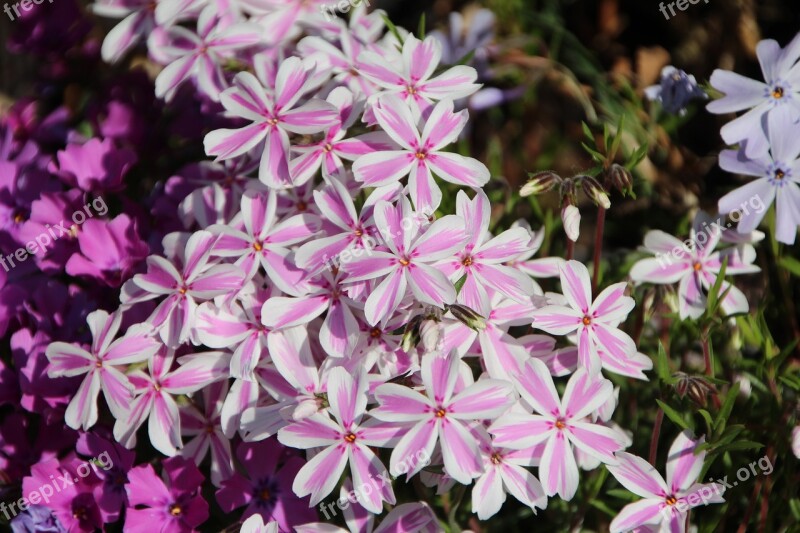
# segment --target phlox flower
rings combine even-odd
[[[504,263],[505,265],[525,273],[534,278],[542,278],[559,277],[560,269],[564,263],[564,259],[557,257],[550,257],[535,259],[532,258],[539,250],[544,240],[545,235],[544,228],[534,232],[525,220],[519,220],[512,223],[512,228],[522,227],[528,231],[530,236],[530,241],[526,249],[518,256]],[[544,293],[537,282],[533,280],[534,290],[534,294],[540,295]]]
[[[220,93],[228,87],[222,68],[223,62],[238,51],[255,45],[261,41],[262,30],[259,26],[249,23],[227,23],[223,21],[214,6],[207,6],[200,14],[197,20],[197,33],[178,25],[171,26],[165,30],[166,46],[159,52],[172,61],[159,73],[155,81],[155,93],[157,97],[170,101],[181,84],[188,79],[194,79],[200,92],[214,101],[218,101]]]
[[[439,307],[453,303],[456,298],[455,288],[443,273],[431,265],[450,256],[462,246],[467,237],[464,232],[464,219],[455,215],[449,215],[436,220],[419,236],[412,221],[414,215],[408,200],[403,196],[396,206],[384,201],[376,204],[374,214],[376,224],[389,251],[372,250],[368,254],[359,256],[342,263],[341,267],[348,275],[345,281],[349,283],[377,278],[382,280],[367,298],[365,304],[365,315],[370,325],[375,325],[395,311],[409,288],[419,302]]]
[[[383,482],[381,476],[386,476],[386,469],[369,446],[387,447],[395,441],[400,428],[383,424],[374,420],[361,420],[366,413],[367,397],[367,381],[363,371],[354,378],[343,367],[336,367],[328,373],[327,388],[328,412],[335,420],[325,413],[317,413],[285,427],[278,432],[278,440],[284,445],[303,449],[323,447],[298,473],[294,481],[293,490],[299,496],[311,495],[310,505],[314,506],[333,490],[348,463],[355,487],[371,484],[373,491],[364,491],[359,495],[361,503],[366,509],[374,513],[381,513],[383,500],[394,505],[395,499],[391,484]]]
[[[32,466],[30,475],[22,480],[22,495],[30,501],[32,492],[38,495],[32,501],[42,501],[40,490],[46,486],[59,488],[49,498],[45,505],[51,509],[64,531],[75,532],[93,532],[102,527],[103,523],[102,515],[94,494],[96,488],[100,482],[96,475],[90,471],[89,476],[78,476],[78,470],[85,462],[72,452],[60,461],[54,458],[42,461]]]
[[[724,502],[722,495],[724,487],[717,483],[703,484],[695,483],[702,470],[706,455],[706,451],[696,452],[697,447],[704,443],[704,438],[695,439],[687,429],[675,439],[668,453],[666,482],[654,467],[641,458],[625,452],[616,453],[617,463],[606,467],[626,489],[644,498],[624,507],[609,526],[612,533],[619,533],[636,530],[641,527],[660,528],[661,532],[678,533],[685,533],[686,517],[688,510],[699,505]]]
[[[526,362],[522,373],[514,378],[517,388],[523,399],[537,414],[532,415],[510,412],[495,420],[488,430],[494,437],[494,445],[515,449],[525,449],[541,443],[545,443],[539,466],[540,479],[548,497],[558,493],[564,500],[570,500],[575,495],[578,485],[579,472],[573,448],[577,448],[607,464],[617,462],[613,454],[622,449],[626,440],[626,436],[586,418],[605,403],[613,393],[613,384],[600,376],[592,376],[584,369],[577,369],[568,382],[563,396],[560,400],[552,378],[545,364],[534,358]]]
[[[88,315],[87,322],[92,332],[93,340],[90,350],[62,342],[54,342],[47,347],[46,354],[50,364],[47,372],[49,377],[68,377],[86,374],[80,386],[70,402],[65,414],[65,423],[75,429],[87,429],[95,424],[98,418],[97,397],[101,389],[113,416],[117,418],[124,416],[128,404],[133,398],[133,386],[126,375],[115,367],[148,360],[158,351],[160,344],[150,336],[151,330],[147,326],[133,327],[121,338],[114,340],[122,322],[122,312],[117,312],[111,315],[99,309]]]
[[[366,513],[358,515],[353,512],[348,512],[353,507],[359,504],[354,504],[344,510],[348,529],[341,528],[327,523],[311,523],[298,526],[294,530],[298,533],[346,533],[354,531],[369,533],[406,533],[410,532],[421,533],[440,533],[444,531],[441,527],[436,516],[427,503],[423,502],[397,504],[381,521],[377,528],[374,524],[375,515]],[[342,497],[347,498],[347,493],[343,493]]]
[[[226,378],[228,374],[229,356],[222,352],[210,352],[199,354],[194,354],[181,358],[181,365],[172,371],[174,352],[170,350],[165,354],[161,353],[148,359],[148,373],[138,370],[131,372],[128,377],[135,388],[136,397],[130,404],[127,412],[117,418],[114,428],[114,438],[129,449],[136,445],[136,432],[148,417],[148,435],[153,447],[165,455],[174,456],[182,446],[180,417],[178,406],[173,396],[192,393],[218,380]]]
[[[472,491],[472,508],[480,520],[486,520],[499,512],[509,493],[536,513],[536,508],[546,509],[547,501],[542,485],[525,467],[539,465],[542,446],[519,450],[513,450],[493,445],[491,436],[481,427],[475,427],[472,432],[478,440],[484,465],[484,473],[478,477]]]
[[[433,178],[433,174],[450,183],[476,188],[484,186],[489,180],[490,174],[486,166],[478,160],[449,152],[444,152],[443,148],[455,141],[468,120],[468,111],[453,112],[453,99],[445,99],[436,104],[425,121],[421,132],[408,104],[395,95],[387,95],[379,98],[373,109],[377,122],[395,143],[399,145],[399,150],[371,152],[358,158],[353,165],[353,172],[356,180],[369,187],[390,184],[408,175],[408,191],[416,210],[428,214],[434,213],[441,203],[442,193]]]
[[[126,487],[130,506],[127,510],[124,529],[134,533],[147,533],[157,530],[163,533],[190,533],[209,518],[209,509],[208,504],[199,493],[204,477],[192,462],[182,457],[173,457],[162,461],[165,480],[158,477],[150,463],[135,467],[128,474],[129,481]]]
[[[360,58],[360,73],[388,93],[396,95],[405,101],[417,118],[426,113],[434,102],[446,99],[459,99],[475,93],[481,86],[476,84],[477,72],[474,68],[464,65],[460,65],[449,68],[437,76],[433,76],[441,60],[442,46],[434,36],[429,36],[422,41],[409,33],[402,44],[402,56],[395,61],[387,62],[386,58],[372,51],[365,52]]]
[[[465,220],[468,239],[463,249],[455,258],[444,260],[438,265],[454,283],[466,275],[466,279],[458,295],[457,301],[474,310],[486,308],[489,300],[488,290],[492,290],[520,302],[530,301],[530,297],[534,292],[533,282],[527,274],[503,264],[527,252],[531,234],[524,228],[518,227],[507,230],[493,238],[489,231],[490,213],[489,200],[485,193],[479,190],[471,201],[464,191],[459,191],[456,200],[456,214]]]
[[[635,305],[634,299],[624,295],[627,284],[623,282],[612,285],[604,290],[592,301],[591,280],[587,268],[578,261],[570,260],[561,267],[560,278],[564,298],[556,300],[556,305],[548,305],[533,312],[533,327],[555,335],[575,334],[577,343],[580,366],[586,368],[592,374],[599,373],[603,362],[598,353],[601,350],[610,354],[615,358],[624,360],[637,352],[634,341],[618,327]]]
[[[302,184],[310,179],[321,169],[323,178],[331,178],[344,171],[344,160],[354,160],[368,153],[376,151],[387,151],[393,149],[394,144],[385,132],[379,131],[366,133],[355,137],[345,138],[348,130],[362,114],[365,102],[343,87],[337,87],[325,99],[338,110],[339,120],[323,132],[323,138],[312,144],[294,145],[292,151],[299,155],[290,161],[290,172],[296,185]]]
[[[299,282],[306,277],[306,273],[292,264],[288,257],[292,246],[306,240],[318,231],[320,223],[319,218],[310,214],[299,214],[280,220],[277,214],[278,198],[273,190],[262,191],[250,190],[243,195],[241,202],[241,213],[227,225],[216,225],[209,227],[208,231],[220,236],[211,253],[217,256],[236,259],[236,263],[245,274],[245,280],[250,281],[262,267],[271,282],[285,293],[297,294]]]
[[[243,443],[238,446],[236,455],[243,468],[243,473],[236,472],[228,479],[222,482],[221,488],[216,491],[216,498],[221,508],[227,513],[232,513],[235,509],[246,506],[241,519],[247,519],[252,516],[258,516],[267,521],[274,520],[280,527],[282,531],[291,531],[293,527],[315,518],[315,511],[309,508],[308,498],[300,498],[293,493],[291,485],[305,461],[294,455],[288,457],[284,463],[281,459],[286,457],[285,450],[274,438],[256,443]]]
[[[127,495],[124,487],[127,482],[127,473],[133,466],[135,458],[135,452],[124,448],[112,440],[110,435],[106,438],[95,432],[81,434],[76,445],[76,451],[84,457],[94,459],[94,463],[101,463],[93,471],[102,482],[94,487],[94,493],[103,521],[107,523],[116,521],[127,504]]]
[[[247,120],[252,123],[239,129],[218,129],[207,134],[204,140],[206,153],[220,160],[227,160],[246,153],[263,143],[259,176],[260,181],[273,188],[284,188],[294,184],[289,169],[289,152],[290,146],[289,133],[312,134],[321,132],[326,128],[336,124],[339,115],[334,105],[315,97],[300,106],[299,101],[311,88],[313,67],[306,65],[300,58],[290,57],[281,63],[277,75],[274,88],[265,88],[256,77],[247,72],[241,72],[234,78],[232,86],[220,95],[220,102],[230,114]]]
[[[189,339],[197,306],[197,300],[206,300],[240,290],[245,276],[237,266],[228,264],[214,264],[209,260],[217,237],[208,231],[197,231],[185,240],[179,235],[172,234],[165,239],[165,248],[172,248],[174,263],[163,257],[154,255],[147,258],[147,272],[135,276],[123,285],[120,297],[121,303],[126,306],[166,296],[148,318],[147,323],[157,330],[160,337],[168,347],[175,348]]]
[[[794,244],[800,222],[800,136],[794,134],[797,124],[792,122],[790,115],[785,113],[772,113],[767,116],[766,132],[770,148],[769,152],[761,156],[748,158],[744,150],[737,151],[727,150],[720,153],[719,159],[720,167],[729,172],[758,178],[720,198],[719,209],[721,215],[736,212],[739,218],[737,228],[740,233],[749,233],[756,229],[774,200],[776,207],[776,240],[788,244]]]
[[[424,451],[427,457],[432,457],[436,443],[440,445],[446,473],[460,483],[469,484],[485,470],[477,441],[469,429],[469,423],[476,420],[494,419],[513,404],[515,396],[511,383],[492,379],[484,379],[466,386],[456,394],[455,390],[462,362],[457,356],[430,354],[421,360],[421,375],[425,390],[425,394],[397,384],[383,384],[374,391],[380,406],[370,412],[374,417],[388,422],[414,425],[403,436],[392,452],[391,463],[393,471],[400,471],[399,463]],[[413,476],[425,466],[421,461],[416,461],[407,472],[407,477]]]
[[[695,218],[688,244],[660,230],[649,231],[645,236],[643,248],[657,257],[643,259],[634,264],[630,272],[631,278],[638,283],[672,284],[678,282],[679,312],[681,318],[698,318],[705,312],[707,303],[707,291],[715,284],[724,259],[728,259],[725,275],[733,275],[759,272],[760,268],[753,263],[757,254],[752,245],[746,243],[714,252],[722,237],[725,230],[701,211]],[[721,303],[722,310],[728,315],[747,312],[750,306],[744,293],[727,281],[722,282],[720,294],[727,292]]]
[[[202,409],[195,404],[186,405],[179,408],[182,435],[192,437],[180,451],[180,455],[193,460],[198,466],[209,453],[211,457],[210,463],[211,479],[212,484],[219,487],[223,481],[231,477],[234,473],[230,443],[227,437],[223,433],[221,425],[221,411],[225,397],[228,391],[228,381],[217,381],[207,386],[202,389]]]
[[[800,118],[800,66],[797,61],[800,57],[800,35],[797,35],[787,47],[782,49],[776,41],[770,39],[759,42],[756,51],[765,82],[753,80],[736,73],[719,69],[715,70],[710,79],[713,88],[724,93],[723,97],[708,103],[707,108],[711,113],[722,114],[746,111],[745,113],[727,124],[720,131],[725,142],[730,145],[745,143],[744,149],[749,157],[759,157],[767,152],[769,145],[762,128],[762,119],[765,114],[779,113],[789,115],[794,123]]]
[[[264,297],[259,291],[254,294],[246,294],[232,302],[217,305],[211,302],[206,302],[198,307],[195,319],[195,336],[200,343],[214,349],[230,349],[233,353],[230,363],[230,376],[251,381],[255,380],[254,372],[257,365],[267,351],[267,338],[271,330],[263,326],[261,315]]]
[[[379,235],[373,216],[375,206],[380,200],[393,202],[399,198],[401,188],[398,183],[377,188],[366,198],[359,215],[347,186],[336,179],[327,181],[323,188],[313,192],[315,204],[326,223],[325,229],[327,236],[313,239],[298,248],[294,257],[297,265],[314,273],[324,268],[339,265],[342,254],[351,251],[353,255],[367,252],[377,244],[376,239]]]

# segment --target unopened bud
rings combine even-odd
[[[561,177],[552,171],[544,171],[542,172],[529,174],[530,180],[520,189],[520,195],[524,197],[541,194],[552,190],[556,184],[561,182]]]
[[[485,318],[480,315],[475,311],[468,307],[460,304],[454,304],[449,306],[450,311],[456,319],[472,329],[478,331],[484,330],[487,325]]]
[[[441,326],[440,321],[428,318],[428,319],[423,320],[419,328],[419,334],[421,341],[422,347],[425,353],[436,351],[441,339]]]
[[[584,192],[589,198],[599,206],[605,209],[609,209],[611,205],[608,195],[603,187],[594,177],[588,176],[583,176],[581,180],[581,185]]]
[[[422,320],[422,315],[417,315],[407,323],[401,341],[401,349],[407,353],[410,353],[416,346],[420,340],[420,336],[419,327]]]
[[[625,195],[631,192],[633,179],[630,171],[623,166],[615,163],[609,168],[608,173],[612,186]]]
[[[562,210],[561,215],[564,228],[566,234],[569,239],[574,242],[578,241],[580,230],[580,222],[581,218],[579,210],[575,205],[566,205]]]

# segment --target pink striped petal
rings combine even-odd
[[[369,324],[374,326],[392,314],[400,303],[406,292],[407,281],[405,273],[400,269],[394,269],[374,290],[369,296],[366,301],[364,309],[367,320]]]
[[[248,152],[264,140],[266,136],[268,127],[265,123],[258,122],[236,129],[218,129],[210,132],[205,136],[204,141],[205,153],[210,156],[215,156],[219,160],[225,160],[235,158]]]
[[[67,407],[65,414],[65,421],[68,426],[74,429],[80,429],[87,430],[95,424],[98,418],[97,397],[101,388],[101,380],[98,372],[90,372],[84,379]]]
[[[645,499],[626,505],[610,524],[610,531],[613,533],[621,533],[635,530],[644,526],[651,525],[655,526],[664,520],[662,513],[662,508],[666,505],[663,500]],[[652,530],[658,530],[661,528],[652,528]],[[673,530],[667,529],[667,531],[675,531]]]
[[[440,178],[453,184],[474,187],[482,187],[487,184],[490,178],[490,174],[488,168],[478,160],[453,153],[439,152],[433,154],[429,154],[426,160],[432,171]]]
[[[537,415],[531,415],[523,413],[510,412],[501,416],[487,429],[494,437],[494,445],[514,449],[525,449],[530,448],[550,438],[553,432],[554,423],[551,418]]]
[[[526,402],[532,406],[536,411],[544,415],[557,416],[561,413],[561,404],[551,376],[547,368],[540,360],[530,359],[526,363],[521,374],[515,379],[518,391]]]
[[[483,466],[478,446],[474,437],[462,423],[449,417],[444,417],[441,422],[439,428],[439,438],[444,464],[444,470],[449,476],[463,484],[470,484],[472,480],[483,472]]]
[[[413,264],[407,268],[408,276],[408,283],[414,295],[419,301],[442,308],[446,304],[451,304],[455,302],[457,294],[453,285],[442,272],[433,267],[422,264]]]
[[[390,184],[409,174],[415,165],[416,159],[413,153],[408,151],[384,151],[370,153],[359,157],[354,163],[352,168],[356,180],[365,184],[365,186],[374,187]]]
[[[375,397],[380,406],[370,412],[371,416],[381,420],[393,422],[413,422],[425,418],[429,418],[432,405],[426,396],[405,386],[390,383],[382,385],[375,389]]]
[[[668,454],[666,474],[667,482],[673,493],[686,490],[695,483],[702,469],[706,453],[702,452],[695,454],[696,448],[705,442],[705,438],[694,439],[689,430],[684,430],[675,440],[671,446]]]
[[[148,433],[151,443],[155,449],[167,456],[174,456],[182,445],[180,433],[180,422],[179,413],[177,405],[170,395],[162,393],[155,396],[153,406],[148,423]]]
[[[669,490],[663,478],[651,464],[639,457],[626,452],[618,452],[616,455],[617,463],[608,465],[608,469],[615,478],[627,489],[635,494],[647,498],[663,498],[669,494]]]
[[[622,450],[625,446],[626,436],[608,427],[597,424],[573,421],[568,425],[569,437],[570,441],[578,448],[585,453],[605,463],[612,463],[616,462],[614,453]]]
[[[439,102],[433,109],[427,120],[422,135],[422,141],[424,146],[427,150],[435,152],[454,142],[458,137],[468,121],[468,110],[463,110],[454,114],[453,109],[454,105],[452,100],[446,99]]]
[[[353,479],[353,485],[358,488],[357,494],[359,503],[370,512],[378,514],[383,512],[382,501],[386,501],[392,505],[396,502],[391,484],[386,483],[379,478],[386,470],[378,457],[366,446],[357,443],[348,447],[350,468]],[[370,486],[369,490],[364,487]]]
[[[403,148],[411,151],[415,151],[421,147],[420,135],[410,109],[408,105],[395,95],[386,95],[381,98],[373,109],[376,119],[382,128],[391,138],[395,142]]]
[[[344,446],[329,446],[309,460],[298,473],[294,480],[292,488],[295,494],[299,497],[310,496],[309,506],[315,506],[335,488],[346,466],[348,458],[347,452]]]
[[[493,419],[499,416],[514,403],[515,395],[510,383],[503,381],[491,379],[483,379],[465,389],[452,398],[447,405],[449,417],[465,420],[475,420]]]
[[[342,428],[328,417],[328,415],[320,413],[315,413],[310,416],[298,421],[293,422],[282,429],[278,432],[278,439],[283,445],[295,448],[306,449],[333,445],[342,442]]]
[[[548,496],[558,494],[567,501],[571,500],[577,490],[579,473],[573,452],[566,437],[562,431],[557,431],[547,440],[539,468],[539,472],[542,484]]]
[[[609,399],[613,392],[613,385],[610,381],[599,376],[592,376],[586,369],[580,368],[571,376],[564,392],[562,402],[564,416],[577,420],[587,416],[598,408]]]
[[[583,313],[584,315],[588,313],[592,302],[591,293],[591,281],[587,268],[581,263],[574,260],[570,260],[565,263],[560,272],[562,290],[570,305],[574,309]]]
[[[408,431],[393,450],[390,461],[390,471],[393,476],[398,477],[403,474],[410,478],[426,466],[426,462],[418,459],[420,457],[431,459],[438,434],[438,424],[434,418],[428,418],[419,422]]]

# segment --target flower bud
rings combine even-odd
[[[583,176],[581,180],[581,185],[584,192],[591,200],[604,209],[609,209],[611,205],[608,195],[603,187],[594,177],[588,176]]]
[[[631,192],[633,179],[630,171],[623,166],[615,163],[609,168],[608,173],[612,186],[624,194]]]
[[[544,171],[542,172],[529,174],[530,180],[520,189],[520,195],[524,197],[541,194],[549,191],[554,188],[556,184],[561,182],[561,177],[552,171]]]
[[[472,329],[478,331],[484,330],[487,326],[485,318],[480,315],[469,307],[459,304],[454,304],[449,306],[449,309],[455,318]]]
[[[407,323],[401,340],[401,349],[407,353],[410,353],[416,346],[420,340],[420,334],[419,327],[422,320],[422,315],[417,315]]]
[[[421,322],[419,329],[419,335],[422,346],[424,353],[435,352],[441,343],[441,325],[439,321],[434,319],[427,318]]]
[[[578,241],[580,230],[580,220],[581,218],[579,210],[575,205],[566,205],[562,210],[561,215],[564,228],[566,234],[569,239],[574,242]]]

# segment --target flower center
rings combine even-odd
[[[695,262],[693,265],[693,269],[698,272],[701,270],[702,270],[702,264],[699,262]]]
[[[262,251],[263,249],[263,244],[260,242],[259,241],[255,241],[252,246],[255,251],[258,252]]]
[[[296,207],[298,211],[302,212],[306,211],[308,207],[307,203],[301,200],[297,202]]]
[[[182,511],[181,507],[177,504],[171,504],[169,508],[169,512],[171,515],[176,517],[181,515]]]
[[[279,122],[280,121],[276,118],[272,118],[266,121],[271,126],[277,126]]]
[[[413,95],[417,94],[417,89],[413,86],[409,84],[409,85],[406,86],[406,90],[409,95]]]
[[[326,143],[323,150],[326,154],[327,153],[331,152],[333,148],[331,144],[330,143]]]
[[[407,266],[411,263],[410,262],[409,260],[405,258],[401,258],[399,261],[399,263],[403,266]]]
[[[446,415],[447,411],[443,408],[439,407],[435,412],[435,416],[438,418],[444,418]]]
[[[24,214],[20,212],[15,215],[13,221],[18,224],[22,223],[25,219],[25,218]]]
[[[95,364],[96,367],[98,368],[102,368],[103,364],[102,360],[97,360]]]
[[[492,463],[496,465],[501,463],[502,462],[502,458],[499,453],[493,453],[490,459]]]
[[[591,317],[590,317],[587,315],[582,318],[582,324],[583,322],[584,326],[588,326],[591,325],[592,321]]]
[[[774,175],[776,180],[781,180],[785,177],[785,173],[781,170],[780,169],[776,170]]]
[[[773,98],[777,99],[781,99],[784,95],[784,89],[781,87],[775,87],[771,93]]]
[[[418,160],[425,160],[427,156],[426,152],[420,151],[416,153],[415,156]]]
[[[563,430],[566,426],[565,420],[562,418],[558,418],[555,423],[555,427],[560,430]]]
[[[356,237],[360,237],[363,236],[363,230],[359,228],[360,229],[356,229],[354,233]]]
[[[351,432],[352,433],[348,433],[343,439],[349,443],[351,443],[355,442],[356,438],[356,435]]]
[[[473,260],[472,258],[468,256],[462,260],[462,265],[466,267],[468,267],[472,265],[473,264]]]
[[[266,487],[259,492],[259,498],[264,501],[267,501],[271,499],[271,492]]]
[[[676,504],[677,502],[677,500],[674,495],[669,495],[665,500],[668,505],[672,506]]]
[[[379,338],[382,334],[382,330],[376,327],[374,327],[370,332],[370,337],[373,338]]]
[[[181,295],[185,295],[187,291],[187,289],[184,285],[184,287],[180,287],[178,291]]]

